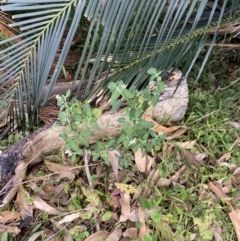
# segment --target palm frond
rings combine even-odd
[[[37,124],[33,122],[39,107],[41,94],[48,77],[55,57],[59,49],[59,46],[70,16],[75,11],[72,23],[70,26],[69,32],[59,57],[55,70],[50,79],[50,86],[54,85],[57,79],[67,53],[70,48],[72,40],[85,6],[85,1],[79,1],[71,0],[67,1],[61,0],[57,1],[28,0],[28,2],[16,1],[12,1],[2,1],[11,4],[0,7],[4,11],[10,11],[29,10],[29,12],[15,15],[15,19],[20,18],[24,20],[8,25],[12,27],[20,26],[22,33],[17,36],[5,39],[0,42],[1,46],[21,38],[24,40],[0,52],[0,58],[1,62],[0,66],[2,74],[0,81],[0,85],[2,89],[9,83],[14,83],[14,88],[11,88],[0,97],[0,100],[4,102],[4,107],[1,112],[3,116],[8,114],[15,101],[21,119],[24,123],[26,118],[25,113],[27,113],[31,125]],[[47,100],[49,92],[45,97]]]
[[[2,112],[7,113],[14,102],[20,114],[20,118],[24,123],[27,113],[30,124],[34,124],[34,118],[38,112],[44,87],[49,77],[49,87],[42,105],[46,104],[52,89],[56,82],[70,48],[77,29],[81,28],[80,19],[86,18],[89,22],[86,37],[79,57],[78,65],[74,74],[73,86],[78,82],[78,92],[81,88],[82,84],[87,82],[84,95],[89,101],[98,98],[102,99],[107,93],[106,87],[109,82],[122,80],[129,86],[134,85],[138,88],[145,86],[148,80],[147,68],[154,67],[162,71],[163,79],[168,69],[182,65],[184,73],[187,77],[199,55],[208,42],[208,49],[198,77],[207,60],[218,34],[219,27],[222,23],[227,24],[239,17],[239,0],[215,0],[210,6],[208,0],[194,0],[190,1],[182,0],[93,0],[86,1],[76,0],[2,0],[5,5],[0,8],[4,11],[25,11],[21,14],[13,15],[14,19],[21,19],[9,26],[19,27],[22,32],[16,36],[1,41],[1,46],[21,38],[21,41],[0,51],[0,68],[3,73],[0,78],[0,86],[8,90],[0,98],[4,105]],[[209,39],[209,28],[212,34],[214,27],[216,31]],[[57,64],[53,64],[57,54],[59,55]],[[63,46],[60,45],[63,35],[65,39]],[[53,65],[54,65],[54,73],[50,72]],[[64,35],[68,28],[66,38]],[[10,84],[11,88],[7,88]]]

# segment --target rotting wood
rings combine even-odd
[[[20,142],[5,150],[0,155],[0,171],[1,177],[0,184],[1,190],[0,194],[2,207],[3,206],[10,202],[17,192],[19,187],[24,179],[27,168],[32,165],[42,162],[42,154],[53,151],[53,150],[61,147],[64,142],[59,136],[63,131],[70,133],[70,130],[63,126],[51,127],[47,127],[45,126],[21,140]],[[186,79],[182,79],[176,91],[177,82],[173,80],[165,83],[165,92],[160,96],[158,104],[153,108],[151,108],[145,113],[152,118],[161,121],[161,119],[173,121],[180,121],[185,115],[188,103],[188,88]],[[116,113],[110,111],[104,112],[98,120],[98,124],[101,129],[99,132],[95,132],[93,137],[88,140],[92,143],[107,136],[118,136],[123,125],[117,121],[119,118],[125,116],[124,110],[121,110]],[[79,131],[81,131],[82,127],[80,124]]]

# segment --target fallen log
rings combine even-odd
[[[0,155],[0,184],[1,192],[0,190],[1,206],[3,206],[10,202],[16,194],[24,179],[27,168],[42,161],[42,155],[59,148],[65,143],[59,136],[64,131],[68,133],[72,133],[65,126],[49,127],[46,126],[25,137],[18,143],[3,151]],[[182,79],[181,82],[173,80],[165,82],[165,92],[159,97],[159,101],[156,106],[151,108],[145,113],[153,119],[160,121],[162,120],[177,121],[181,120],[185,115],[188,103],[188,88],[186,79]],[[124,111],[120,111],[116,113],[109,111],[102,113],[102,116],[98,119],[98,123],[101,130],[88,140],[90,144],[107,136],[116,136],[121,132],[122,124],[117,121],[120,117],[124,117],[125,115]],[[77,130],[81,131],[81,124]]]

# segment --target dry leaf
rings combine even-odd
[[[145,115],[144,118],[144,120],[149,122],[153,122],[154,124],[153,130],[158,133],[162,132],[163,133],[173,133],[176,129],[176,127],[165,127],[161,125],[156,122],[149,116]]]
[[[67,215],[62,219],[58,222],[58,226],[59,225],[70,222],[78,218],[79,218],[79,213],[75,213],[73,214]]]
[[[222,236],[222,230],[220,226],[216,226],[216,224],[213,228],[213,234],[216,241],[223,241]]]
[[[50,199],[49,194],[50,193],[46,193],[42,188],[43,187],[38,187],[35,182],[32,182],[30,186],[30,187],[34,192],[34,194],[46,200],[49,200]]]
[[[150,157],[152,156],[147,155],[147,164],[146,173],[145,171],[146,175],[150,175],[149,174],[151,170],[151,168],[156,167],[156,161],[155,157]]]
[[[146,228],[145,219],[145,214],[141,207],[139,207],[138,212],[139,220],[141,223],[141,227],[139,231],[139,237],[141,240],[143,236],[150,233],[149,232],[149,231],[147,227]]]
[[[170,179],[164,178],[160,178],[157,182],[158,187],[161,187],[170,186],[172,182]]]
[[[187,149],[191,150],[195,145],[196,144],[196,140],[192,140],[194,141],[179,142],[175,142],[174,144],[181,148]]]
[[[29,241],[33,241],[37,240],[37,238],[41,236],[42,233],[43,235],[44,231],[39,231],[35,233],[27,240]]]
[[[14,204],[15,204],[15,206],[20,213],[21,216],[23,220],[26,218],[34,216],[33,215],[32,204],[33,203],[29,202],[29,197],[30,197],[29,193],[25,191],[22,184],[20,185],[19,186],[18,191],[17,198]]]
[[[1,211],[0,214],[0,223],[3,224],[1,223],[6,223],[12,220],[19,219],[20,219],[20,213],[15,211]]]
[[[178,181],[185,170],[186,168],[185,164],[184,166],[183,166],[169,179],[173,182],[178,182]]]
[[[121,226],[119,226],[115,228],[109,235],[105,240],[106,241],[116,241],[120,240],[122,234],[122,230]]]
[[[118,180],[118,164],[120,155],[119,151],[115,150],[110,151],[108,153],[109,161],[113,169],[116,179]]]
[[[120,198],[121,211],[121,215],[119,219],[119,222],[126,222],[124,221],[128,220],[130,213],[130,194],[125,192],[122,195],[121,200]]]
[[[204,153],[200,153],[196,152],[195,156],[197,161],[200,162],[201,162],[206,158],[207,154]]]
[[[195,165],[193,166],[198,167],[200,166],[200,162],[198,162],[195,155],[189,151],[185,149],[180,149],[182,156],[183,159],[190,165]]]
[[[225,153],[225,154],[220,157],[220,158],[216,160],[216,163],[220,164],[220,163],[224,161],[228,161],[230,159],[231,155],[231,153]]]
[[[127,228],[125,232],[123,232],[122,236],[125,237],[130,237],[128,238],[136,239],[138,236],[138,229],[135,227],[129,227],[131,228]]]
[[[105,240],[107,238],[108,234],[108,232],[104,231],[99,231],[91,235],[87,238],[83,241],[94,241]]]
[[[111,201],[110,199],[109,205],[115,208],[120,207],[120,203],[119,202],[120,196],[118,195],[113,195],[115,196],[111,196]]]
[[[118,213],[116,212],[112,212],[112,214],[111,218],[118,222],[119,220]]]
[[[228,197],[222,190],[221,185],[218,183],[217,182],[215,186],[211,181],[208,185],[209,189],[215,193],[221,200],[231,208],[231,212],[229,213],[228,214],[235,230],[238,240],[240,240],[240,228],[239,230],[240,224],[240,210],[236,208],[232,205],[232,203]]]
[[[52,172],[58,174],[59,178],[57,179],[60,180],[64,178],[66,178],[72,181],[75,179],[75,175],[76,175],[80,172],[78,171],[80,170],[73,166],[69,166],[60,164],[53,162],[52,162],[45,160],[44,162],[48,169]]]
[[[139,221],[138,208],[134,208],[130,213],[129,218],[128,218],[130,221],[135,223],[135,222]]]
[[[240,122],[230,122],[231,126],[236,129],[240,128]]]
[[[172,140],[177,138],[183,134],[187,131],[187,127],[183,126],[177,126],[179,127],[175,127],[175,130],[173,134],[165,138],[168,140]]]
[[[40,210],[49,214],[55,215],[59,214],[59,211],[58,210],[54,208],[49,205],[39,197],[37,196],[33,196],[33,203],[37,209],[38,208]]]
[[[22,230],[16,227],[13,227],[5,225],[0,225],[0,233],[6,232],[11,233],[19,234],[21,231]]]
[[[144,173],[146,169],[147,165],[147,155],[144,155],[144,157],[142,151],[140,148],[134,153],[135,155],[135,162],[137,167],[140,172]]]

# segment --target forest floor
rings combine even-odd
[[[147,159],[143,160],[146,166],[143,171],[141,164],[136,162],[136,154],[131,154],[132,164],[127,168],[118,168],[116,158],[112,154],[110,166],[101,160],[93,161],[89,160],[89,169],[84,165],[83,157],[79,158],[78,165],[73,171],[68,158],[61,149],[44,157],[44,163],[40,164],[29,170],[24,183],[22,198],[6,206],[0,212],[0,240],[26,240],[30,241],[39,240],[92,240],[141,240],[148,241],[155,240],[166,241],[174,240],[205,241],[209,240],[226,241],[240,240],[234,228],[240,225],[240,94],[240,83],[238,71],[240,60],[231,55],[220,57],[217,49],[209,60],[202,76],[195,86],[193,81],[198,73],[198,66],[195,67],[188,80],[190,90],[188,110],[184,119],[176,125],[187,127],[186,132],[171,139],[165,139],[156,154],[148,153]],[[15,207],[19,202],[33,210],[33,220],[20,221],[20,214]],[[18,228],[21,222],[21,227],[20,234]]]

